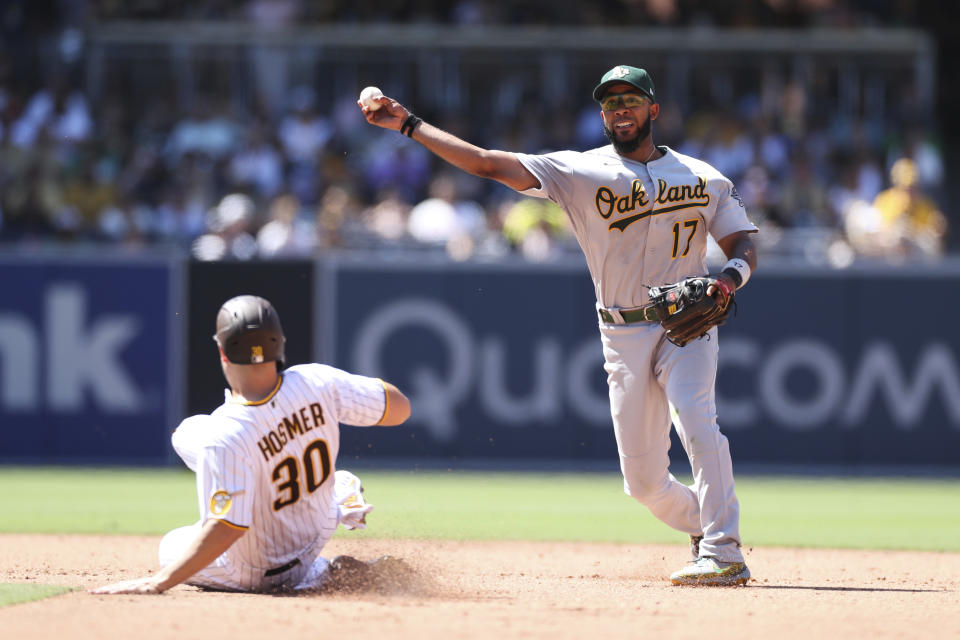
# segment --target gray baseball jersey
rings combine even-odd
[[[709,164],[661,146],[665,156],[645,164],[624,158],[609,145],[585,152],[563,151],[542,155],[515,154],[525,167],[541,182],[541,188],[522,191],[526,195],[549,198],[567,212],[591,273],[598,303],[605,307],[632,308],[648,303],[648,287],[675,282],[685,277],[706,274],[707,232],[717,239],[741,230],[754,232],[758,229],[748,220],[744,206],[732,183]]]
[[[195,471],[201,523],[212,518],[247,532],[194,584],[250,590],[281,583],[294,587],[333,534],[339,519],[334,473],[339,446],[339,423],[374,426],[385,416],[387,396],[383,382],[377,379],[351,374],[324,364],[294,365],[282,373],[275,390],[264,400],[254,403],[236,403],[228,391],[226,401],[209,416],[195,416],[184,421],[171,436],[174,448],[188,466]],[[290,575],[283,575],[275,570],[287,567]]]

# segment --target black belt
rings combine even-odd
[[[278,575],[291,569],[299,565],[301,560],[297,558],[283,565],[266,571],[264,575],[266,577],[270,577]]]
[[[611,309],[599,308],[598,312],[602,321],[608,324],[629,324],[643,322],[659,322],[660,319],[653,305],[628,309]]]

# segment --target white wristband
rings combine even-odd
[[[745,260],[738,258],[734,258],[729,260],[724,267],[724,269],[731,268],[741,275],[741,281],[739,284],[738,289],[743,287],[749,279],[751,274],[751,270],[748,264]]]

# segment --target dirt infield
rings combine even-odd
[[[684,563],[686,547],[581,543],[502,543],[350,540],[337,538],[327,548],[324,555],[350,554],[367,560],[388,553],[405,559],[416,568],[417,582],[403,593],[369,593],[316,596],[282,596],[212,593],[181,586],[161,596],[95,596],[83,591],[0,609],[0,635],[4,638],[137,639],[184,638],[303,638],[399,640],[433,638],[481,639],[532,638],[772,638],[960,638],[960,554],[752,548],[746,556],[755,580],[746,588],[695,588],[671,586],[664,577]],[[69,585],[86,589],[151,572],[159,537],[0,535],[0,582],[26,582]]]

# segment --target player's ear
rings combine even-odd
[[[650,120],[656,120],[659,114],[659,103],[651,103],[649,110],[649,114]]]

